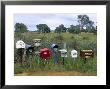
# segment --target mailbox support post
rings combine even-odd
[[[64,66],[64,57],[62,57],[62,63]]]
[[[23,58],[24,52],[24,48],[19,48],[18,50],[19,60],[22,66],[23,62]]]
[[[54,53],[54,64],[58,63],[57,62],[58,57],[56,53]]]
[[[87,59],[85,57],[84,62],[85,64]]]

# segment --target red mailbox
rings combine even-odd
[[[47,60],[50,56],[50,50],[47,48],[42,48],[44,49],[40,49],[40,56],[42,59]]]

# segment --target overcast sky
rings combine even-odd
[[[36,25],[39,24],[46,24],[51,28],[49,29],[53,30],[58,26],[61,24],[64,24],[65,27],[70,27],[70,25],[77,25],[78,24],[77,21],[77,16],[80,15],[84,15],[84,14],[79,14],[81,13],[77,14],[72,13],[74,14],[69,14],[65,13],[67,14],[14,14],[14,24],[17,23],[23,23],[27,26],[28,30],[34,31],[37,30]],[[85,14],[86,15],[88,15],[91,21],[92,20],[95,24],[95,26],[97,21],[96,14]]]

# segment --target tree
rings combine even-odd
[[[71,33],[79,34],[80,32],[80,26],[79,25],[73,26],[75,25],[70,25],[70,28],[68,28],[68,32]]]
[[[75,26],[74,25],[70,25],[69,29],[68,27],[68,32],[70,33],[74,33]]]
[[[27,26],[22,23],[16,23],[14,27],[15,27],[15,32],[19,32],[23,33],[28,31],[27,28]]]
[[[66,26],[65,28],[63,24],[62,24],[60,25],[58,26],[60,27],[56,27],[55,32],[57,33],[66,32],[67,30]]]
[[[87,28],[88,32],[92,32],[92,30],[96,30],[95,29],[93,25],[95,23],[91,21],[90,20],[86,26],[86,30]]]
[[[90,18],[86,15],[78,15],[78,21],[80,26],[80,30],[83,30],[83,28],[87,23],[88,25],[89,19]]]
[[[51,32],[49,27],[45,24],[38,24],[40,25],[36,25],[36,26],[38,30],[37,31],[41,33],[50,33]]]
[[[94,30],[94,25],[93,27],[94,23],[94,22],[90,20],[88,16],[86,15],[78,15],[78,20],[80,28],[81,31],[88,32],[92,32],[90,31]],[[83,28],[86,27],[86,29]]]
[[[77,25],[76,24],[74,32],[75,34],[79,34],[81,31],[80,32],[80,27],[81,26]]]

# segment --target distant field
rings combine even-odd
[[[15,42],[21,37],[23,41],[29,44],[31,44],[33,39],[42,39],[42,46],[39,48],[43,48],[45,47],[50,48],[50,45],[53,43],[58,43],[62,49],[63,47],[64,49],[64,44],[66,44],[66,48],[68,52],[68,56],[69,57],[65,58],[65,65],[57,64],[53,64],[53,57],[44,64],[38,56],[34,56],[29,58],[27,63],[24,63],[24,66],[21,66],[20,63],[15,63],[14,68],[14,73],[22,76],[22,73],[28,75],[38,75],[40,74],[38,73],[42,73],[46,71],[47,75],[53,75],[57,74],[60,75],[65,75],[59,72],[67,73],[66,75],[82,75],[97,75],[97,35],[95,35],[92,33],[85,33],[83,32],[79,34],[75,34],[67,33],[69,32],[59,34],[57,33],[43,33],[39,34],[36,32],[27,32],[25,33],[19,34],[15,34]],[[87,64],[86,62],[85,64],[83,59],[79,57],[79,51],[82,49],[91,49],[95,52],[95,56],[94,57],[87,60]],[[71,58],[70,53],[72,49],[76,49],[78,52],[78,57],[75,61]],[[71,71],[75,71],[79,73],[80,74],[73,74],[76,72],[69,72]],[[16,48],[15,50],[15,57],[16,55]],[[28,65],[31,65],[31,67],[26,66]],[[61,57],[59,57],[59,60],[61,60]],[[51,74],[53,73],[54,71],[54,74]],[[52,73],[50,73],[51,71]],[[37,72],[38,74],[36,74]]]
[[[85,33],[83,32],[79,34],[74,34],[66,32],[67,33],[61,33],[61,36],[64,38],[63,41],[74,40],[75,39],[80,40],[84,40],[82,39],[87,38],[87,40],[96,41],[96,39],[97,35],[95,35],[92,33]],[[54,37],[55,37],[59,34],[57,33],[52,32],[50,33],[44,33],[46,34],[42,33],[40,34],[36,32],[28,32],[21,34],[26,37],[25,38],[33,39],[46,37],[46,39],[47,37],[49,41],[50,39],[50,41],[54,39]]]

